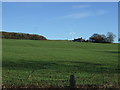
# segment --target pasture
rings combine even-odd
[[[112,43],[113,44],[105,43],[83,43],[77,42],[63,41],[35,40],[23,40],[7,39],[3,39],[2,42],[2,71],[2,81],[3,85],[10,86],[22,86],[26,85],[30,86],[31,85],[45,87],[53,86],[60,87],[69,86],[69,79],[70,75],[74,75],[75,77],[76,82],[76,86],[90,84],[88,85],[94,84],[99,85],[106,84],[110,84],[114,85],[118,83],[118,70],[119,72],[118,63],[118,53],[119,55],[118,48],[118,44]]]

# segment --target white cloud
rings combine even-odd
[[[95,14],[98,15],[103,15],[107,13],[107,11],[105,10],[100,10]]]
[[[83,12],[81,13],[76,13],[68,15],[61,17],[59,18],[63,19],[61,18],[65,19],[63,18],[69,18],[78,19],[87,17],[92,15],[92,13],[88,12]]]
[[[108,12],[105,10],[99,10],[95,12],[85,12],[75,13],[68,15],[56,18],[59,19],[77,19],[89,17],[96,16],[98,16],[106,14]]]
[[[73,6],[73,8],[87,8],[92,6],[90,5],[81,5],[77,6]]]

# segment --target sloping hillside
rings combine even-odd
[[[74,75],[75,77],[76,82],[76,86],[89,84],[89,85],[93,84],[102,85],[106,84],[109,85],[114,85],[116,84],[118,79],[117,76],[117,72],[119,71],[118,64],[118,53],[119,55],[118,48],[118,44],[111,43],[84,43],[65,41],[60,41],[40,40],[41,41],[35,40],[28,40],[2,39],[3,43],[2,56],[3,59],[2,64],[2,73],[3,75],[2,79],[3,85],[10,86],[30,85],[41,86],[41,87],[52,86],[60,87],[69,86],[69,79],[70,75]]]

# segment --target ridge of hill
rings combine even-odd
[[[0,38],[9,39],[22,39],[35,40],[47,40],[46,37],[42,36],[43,35],[34,34],[22,33],[8,32],[2,32],[4,31],[0,32]]]

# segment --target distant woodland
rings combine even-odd
[[[34,34],[19,33],[11,32],[0,32],[0,38],[7,39],[19,39],[34,40],[47,40],[46,37],[40,35]],[[115,37],[116,37],[112,32],[108,32],[107,35],[94,33],[91,37],[90,36],[88,40],[86,40],[82,38],[83,37],[72,40],[74,42],[87,42],[102,43],[112,43],[113,42]]]
[[[0,32],[0,38],[9,39],[20,39],[33,40],[48,40],[43,36],[35,34],[30,34],[22,33],[8,32]]]

